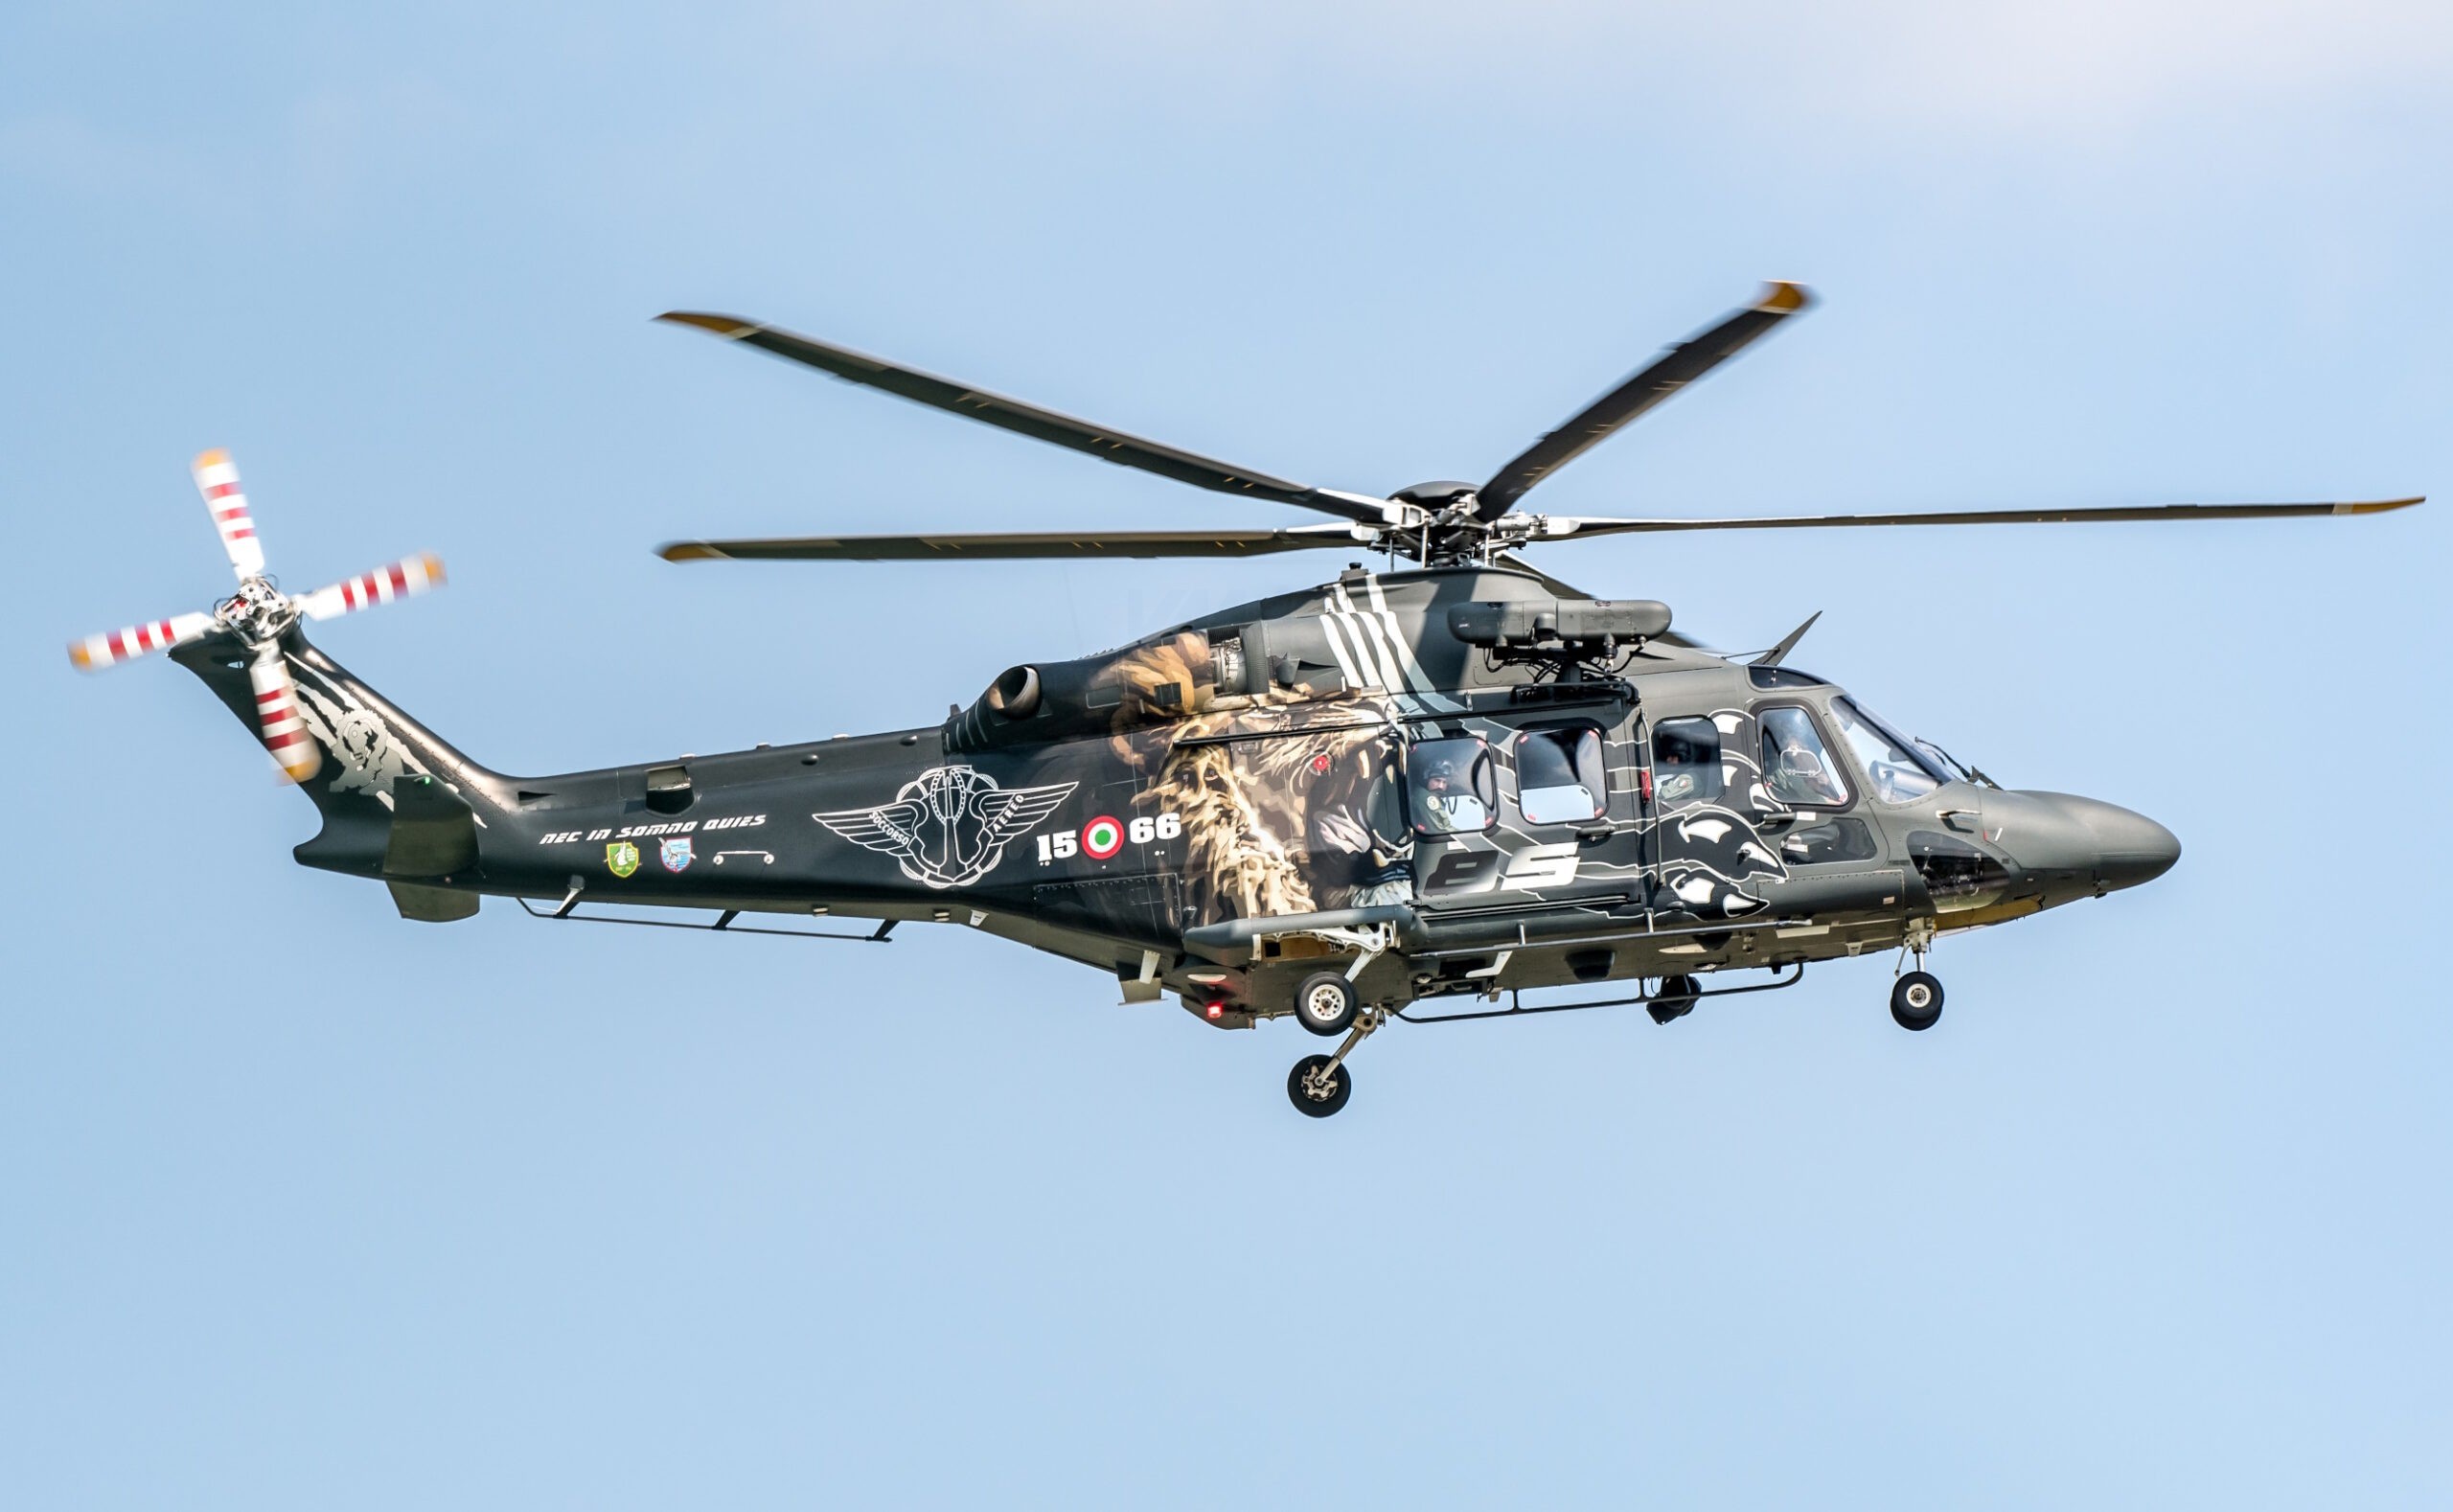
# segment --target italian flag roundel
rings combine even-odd
[[[1081,844],[1084,851],[1093,859],[1102,860],[1112,858],[1122,848],[1125,838],[1124,829],[1114,817],[1103,815],[1090,820],[1081,831]]]

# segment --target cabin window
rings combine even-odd
[[[1761,764],[1768,791],[1777,802],[1796,807],[1845,807],[1850,799],[1847,785],[1830,755],[1809,712],[1799,705],[1780,705],[1758,710]]]
[[[1676,805],[1717,798],[1724,790],[1721,733],[1709,718],[1665,719],[1655,725],[1653,733],[1655,792],[1659,803]]]
[[[1867,772],[1874,796],[1882,802],[1900,803],[1921,798],[1935,791],[1946,778],[1906,742],[1894,736],[1880,722],[1859,710],[1847,699],[1837,699],[1831,705],[1832,718],[1844,740]]]
[[[1478,737],[1420,741],[1411,747],[1408,762],[1413,830],[1419,835],[1432,836],[1483,832],[1497,819],[1498,796],[1496,771],[1486,744]]]
[[[1600,730],[1587,723],[1561,727],[1522,731],[1514,742],[1520,810],[1526,822],[1534,824],[1578,823],[1602,817],[1606,808],[1604,750]]]

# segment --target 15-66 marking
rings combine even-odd
[[[1181,836],[1183,828],[1179,813],[1169,812],[1155,815],[1138,815],[1126,822],[1106,814],[1091,818],[1079,829],[1037,836],[1038,860],[1043,866],[1082,854],[1099,861],[1113,858],[1127,843],[1145,845]]]

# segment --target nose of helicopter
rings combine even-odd
[[[2168,829],[2143,814],[2104,802],[2072,794],[2029,792],[2017,795],[2031,801],[2041,823],[2011,852],[2029,870],[2089,875],[2102,891],[2135,886],[2161,877],[2178,861],[2182,844]]]

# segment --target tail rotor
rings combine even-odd
[[[69,658],[80,670],[95,671],[222,632],[246,647],[261,735],[285,778],[304,783],[319,771],[323,753],[305,724],[281,639],[301,618],[319,622],[427,591],[446,582],[441,561],[424,553],[293,598],[283,594],[265,572],[265,557],[238,471],[228,453],[216,447],[195,457],[192,470],[239,582],[239,590],[208,613],[189,613],[71,641]]]

